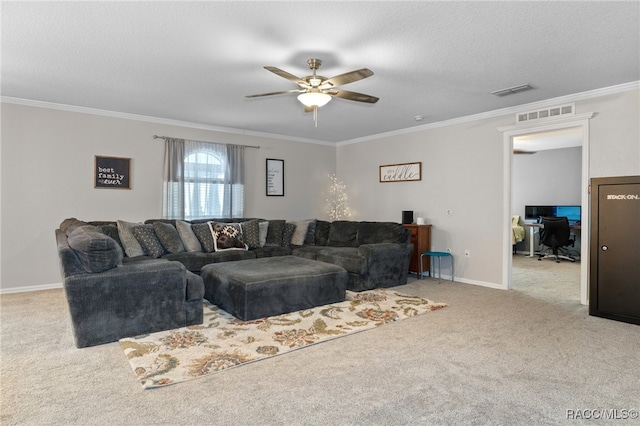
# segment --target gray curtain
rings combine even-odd
[[[242,217],[244,213],[244,146],[211,143],[207,142],[177,139],[165,139],[163,218],[172,219],[189,219]]]

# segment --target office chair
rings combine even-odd
[[[575,239],[570,239],[570,229],[567,217],[541,217],[541,222],[543,226],[540,230],[540,243],[550,249],[552,253],[539,253],[538,261],[547,258],[554,258],[558,264],[561,258],[575,263],[575,258],[569,254],[569,250],[564,247],[574,246]]]

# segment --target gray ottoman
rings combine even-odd
[[[205,298],[227,312],[245,321],[291,312],[343,301],[345,300],[348,275],[345,269],[335,265],[293,256],[274,257],[225,262],[206,265],[201,270],[205,288]]]

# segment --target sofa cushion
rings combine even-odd
[[[368,272],[367,258],[360,255],[357,248],[351,247],[325,247],[325,249],[318,252],[316,260],[329,263],[342,267],[350,273],[362,275],[366,275]]]
[[[122,250],[115,240],[100,232],[94,226],[88,225],[77,227],[70,233],[68,239],[68,244],[75,252],[83,267],[87,272],[94,273],[102,272],[116,267],[122,264],[123,254]]]
[[[145,253],[142,247],[138,241],[133,234],[132,230],[134,226],[142,225],[142,223],[134,223],[121,220],[117,220],[117,226],[119,233],[120,239],[126,255],[130,257],[143,256]]]
[[[247,250],[247,246],[242,239],[241,227],[239,224],[212,222],[208,222],[214,243],[214,248],[216,252],[224,250]]]
[[[81,226],[87,225],[87,223],[83,221],[81,221],[75,218],[68,218],[64,220],[63,220],[59,226],[59,230],[60,228],[67,236],[68,237],[73,230]]]
[[[285,220],[270,220],[269,222],[266,239],[265,246],[282,246],[283,235],[285,226]]]
[[[315,237],[315,245],[323,246],[327,245],[329,239],[329,235],[331,224],[331,222],[320,220],[316,220]]]
[[[254,249],[260,247],[260,242],[259,221],[256,219],[248,221],[242,222],[240,224],[242,232],[243,241],[247,244],[250,249]]]
[[[167,253],[177,253],[186,251],[185,247],[179,234],[175,226],[169,223],[157,221],[152,224],[154,230],[163,247]]]
[[[365,244],[388,243],[406,243],[406,230],[401,224],[392,222],[361,222],[358,224],[357,241],[357,246]]]
[[[183,243],[187,252],[202,252],[202,247],[198,239],[192,229],[192,225],[190,223],[178,220],[176,222],[176,228]]]
[[[357,240],[358,222],[348,221],[335,221],[331,223],[327,245],[329,246],[338,247],[357,247]]]
[[[142,247],[146,255],[154,258],[158,258],[165,254],[165,250],[162,244],[158,238],[152,225],[148,224],[144,225],[139,225],[132,228],[133,235],[134,235]]]
[[[212,233],[208,223],[203,223],[191,224],[191,228],[201,245],[204,252],[214,252],[215,248]]]

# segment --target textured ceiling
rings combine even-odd
[[[16,98],[106,110],[325,142],[347,141],[407,128],[640,80],[640,2],[625,2],[302,2],[237,1],[229,2],[2,2],[2,33],[1,94],[5,99]],[[319,74],[329,77],[366,66],[376,74],[343,88],[380,97],[374,105],[336,99],[318,111],[318,128],[293,95],[246,99],[248,94],[294,89],[296,85],[261,68],[269,64],[299,76],[309,75],[306,60],[312,57],[324,60]],[[500,99],[489,92],[526,82],[536,89]],[[419,114],[424,121],[413,120]]]

